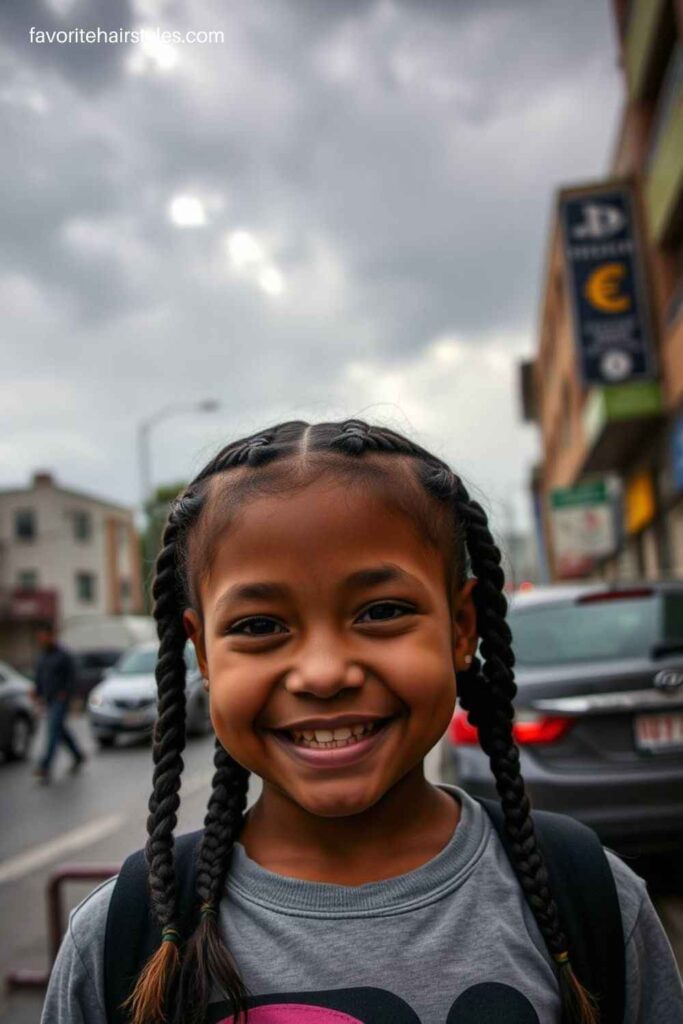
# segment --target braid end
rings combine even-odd
[[[578,1024],[600,1024],[600,1014],[594,998],[583,986],[574,972],[568,957],[557,961],[559,965],[559,981],[561,1001],[569,1020]]]
[[[154,1024],[158,1021],[166,1021],[165,1003],[168,990],[180,966],[180,959],[177,941],[162,941],[155,953],[150,957],[137,980],[134,990],[121,1007],[130,1011],[132,1024]]]

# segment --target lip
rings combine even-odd
[[[302,731],[306,729],[331,729],[354,725],[378,722],[395,716],[397,712],[388,712],[383,714],[369,713],[350,713],[333,716],[322,716],[300,719],[286,723],[267,727],[269,731]]]
[[[394,722],[398,720],[397,716],[392,716],[379,730],[349,746],[317,750],[297,745],[294,741],[284,737],[278,732],[270,732],[271,736],[292,759],[306,765],[318,768],[327,768],[331,769],[353,765],[362,760],[377,748],[384,740]],[[369,720],[367,716],[349,724],[354,724]],[[385,720],[388,716],[382,716]]]

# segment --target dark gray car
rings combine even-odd
[[[0,751],[6,760],[23,760],[28,756],[33,736],[35,732],[37,717],[32,698],[34,684],[4,662],[0,662]]]
[[[683,848],[683,583],[648,583],[641,585],[588,585],[539,588],[513,598],[509,617],[516,660],[517,694],[514,729],[521,756],[521,767],[533,807],[569,813],[593,827],[607,844],[621,851],[655,852]],[[496,796],[489,766],[463,711],[458,707],[449,731],[449,752],[458,782],[475,796]]]

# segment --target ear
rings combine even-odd
[[[476,651],[478,639],[477,628],[477,616],[472,594],[478,582],[476,578],[469,578],[458,593],[453,603],[452,617],[453,657],[456,674],[469,668],[466,658],[473,657]]]
[[[208,668],[208,661],[206,653],[206,648],[203,624],[197,612],[192,609],[186,609],[183,614],[183,621],[186,633],[188,637],[192,642],[194,646],[200,670],[204,679],[209,679]]]

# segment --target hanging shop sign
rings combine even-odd
[[[564,190],[559,193],[559,206],[577,351],[581,375],[586,386],[623,383],[629,381],[654,377],[655,369],[645,277],[632,187],[625,183],[609,183],[599,187]]]
[[[626,485],[624,496],[624,506],[626,530],[629,535],[636,533],[653,520],[656,513],[656,501],[653,477],[651,472],[648,470],[637,473],[629,479]]]
[[[613,554],[618,547],[617,510],[617,497],[614,481],[607,478],[573,487],[552,489],[549,496],[549,508],[554,554],[555,576],[562,578],[573,578],[585,576],[591,571],[597,559]]]

